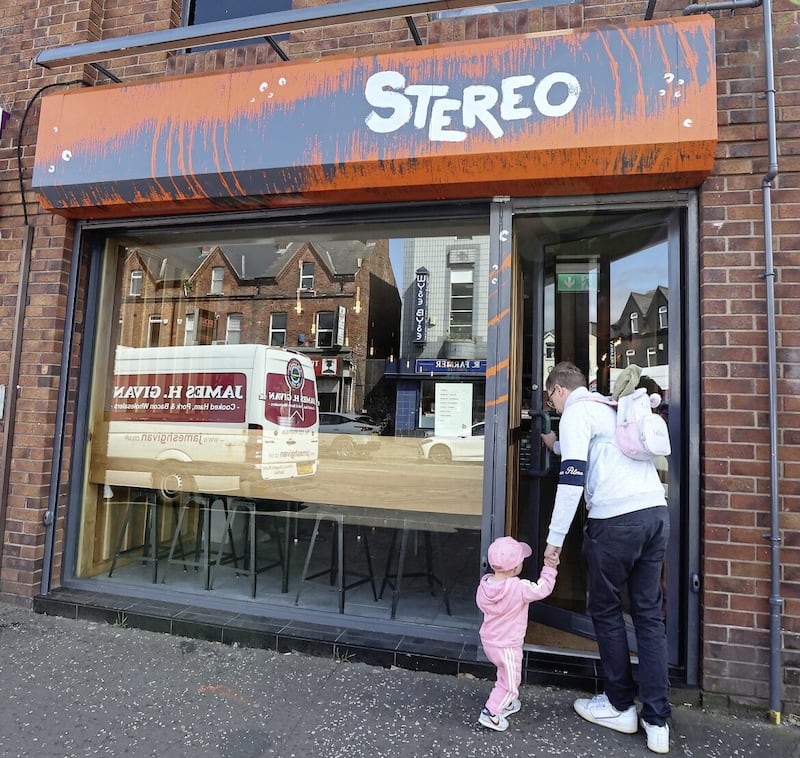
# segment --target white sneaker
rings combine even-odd
[[[508,729],[509,723],[504,715],[493,715],[488,709],[483,708],[478,720],[481,725],[496,731],[504,731]]]
[[[669,753],[669,726],[666,724],[662,726],[654,725],[647,722],[643,719],[640,719],[640,723],[647,736],[647,745],[648,749],[655,753],[664,754]]]
[[[604,693],[589,699],[577,699],[574,703],[574,709],[582,717],[590,722],[622,733],[633,734],[638,731],[637,718],[637,712],[634,705],[623,711],[618,711],[609,701]]]
[[[519,699],[514,699],[501,711],[501,715],[507,717],[516,713],[521,709],[521,703]]]

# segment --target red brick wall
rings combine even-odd
[[[708,692],[763,704],[768,696],[769,544],[765,539],[770,519],[766,306],[762,181],[768,167],[762,9],[717,12],[719,141],[715,171],[702,187],[700,216],[702,365],[701,454],[702,580],[702,687]],[[800,74],[800,8],[790,3],[775,3],[773,23],[779,158],[772,197],[775,299],[777,322],[780,545],[783,646],[783,695],[789,711],[800,709],[800,431],[800,297]],[[73,227],[55,216],[40,214],[31,191],[26,191],[35,235],[11,470],[4,509],[6,531],[0,566],[0,594],[7,599],[29,598],[37,592],[41,578],[44,537],[42,515],[47,506],[61,350]],[[17,134],[26,105],[41,86],[80,78],[91,81],[97,76],[88,66],[45,72],[30,61],[43,48],[166,28],[178,22],[180,0],[114,0],[108,3],[36,3],[24,0],[0,8],[0,96],[11,100],[14,113],[0,140],[0,317],[5,325],[13,322],[24,236],[22,208],[17,176]],[[646,2],[587,2],[495,16],[471,16],[449,21],[426,21],[425,16],[415,17],[423,40],[429,43],[643,20]],[[296,33],[282,46],[291,57],[336,54],[414,43],[403,18]],[[266,44],[193,55],[155,54],[110,62],[107,67],[124,80],[276,61],[278,57]],[[21,136],[23,180],[28,188],[36,133],[36,106]],[[8,384],[13,334],[0,330],[0,383]],[[68,457],[62,478],[56,568],[60,562]],[[656,17],[679,15],[686,4],[670,0],[658,3]],[[73,438],[70,418],[65,438]]]
[[[702,687],[743,700],[765,701],[769,693],[770,542],[765,539],[770,527],[770,473],[767,322],[762,184],[768,169],[767,110],[762,10],[758,8],[720,17],[717,27],[719,142],[714,173],[704,184],[701,201],[702,394],[703,642]],[[800,25],[797,11],[778,4],[773,23],[778,146],[778,174],[771,192],[778,364],[778,450],[783,612],[784,696],[788,702],[800,702],[800,604],[798,588],[800,553],[800,510],[797,499],[800,450],[797,436],[800,387],[797,296],[800,165],[797,148],[800,129],[800,79],[796,62],[800,54]]]

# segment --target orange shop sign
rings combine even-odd
[[[380,54],[310,60],[48,94],[42,102],[33,184],[44,206],[65,216],[91,218],[329,203],[475,198],[497,195],[582,194],[699,186],[712,169],[717,137],[714,19],[704,15],[548,34],[504,37],[438,46],[408,48]]]

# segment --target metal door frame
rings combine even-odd
[[[682,328],[669,330],[670,366],[675,361],[670,388],[671,402],[681,410],[670,415],[670,432],[680,456],[680,465],[670,467],[669,484],[672,537],[668,550],[668,566],[677,568],[668,572],[666,597],[668,646],[671,666],[688,685],[698,685],[699,678],[700,496],[699,451],[700,392],[699,261],[697,238],[698,209],[695,192],[670,191],[657,193],[561,198],[494,198],[490,206],[490,229],[489,353],[487,359],[486,469],[484,483],[484,516],[481,547],[482,565],[486,568],[486,551],[492,539],[505,533],[507,492],[506,471],[508,461],[511,327],[514,322],[511,314],[514,255],[513,222],[514,215],[584,212],[595,210],[622,211],[677,210],[669,224],[669,289],[674,293],[682,293],[680,315],[674,322]]]

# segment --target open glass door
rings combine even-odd
[[[555,456],[547,458],[538,436],[549,421],[557,432],[558,416],[544,417],[542,393],[546,374],[558,361],[569,360],[577,364],[588,377],[590,388],[609,395],[620,372],[632,363],[641,367],[643,380],[652,392],[659,392],[664,400],[659,411],[668,416],[671,371],[678,371],[676,355],[670,364],[670,334],[670,245],[680,244],[676,211],[661,210],[637,213],[572,214],[516,216],[514,221],[515,259],[519,273],[516,294],[521,332],[517,365],[512,373],[519,385],[520,427],[512,437],[517,439],[516,525],[520,539],[527,539],[535,550],[528,570],[533,579],[541,563],[558,478],[559,462]],[[546,601],[532,604],[528,640],[533,645],[590,652],[596,651],[591,620],[587,614],[587,580],[580,547],[586,510],[581,505],[565,543],[555,592]],[[678,479],[665,458],[657,462],[665,487]],[[631,650],[635,652],[635,637],[630,633]]]

